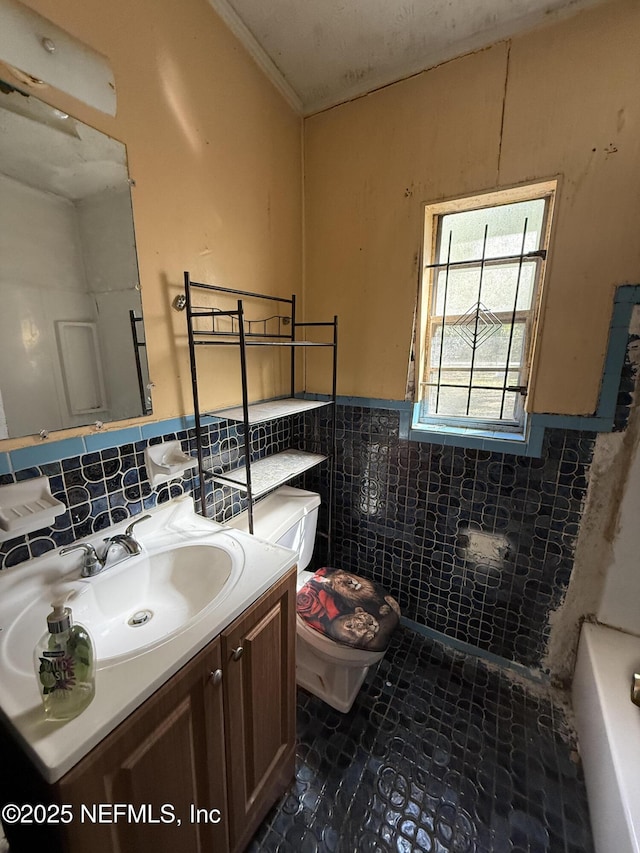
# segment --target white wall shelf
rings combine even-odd
[[[261,459],[251,464],[251,481],[252,495],[256,499],[326,460],[328,456],[297,450],[287,450]],[[223,474],[212,474],[214,480],[240,489],[247,492],[247,469],[243,466]]]
[[[332,401],[316,401],[293,398],[285,398],[251,404],[248,407],[249,423],[254,424],[266,422],[289,416],[303,413],[318,408],[332,405]],[[243,406],[207,412],[205,415],[240,422],[244,421]]]
[[[174,302],[176,310],[186,309],[201,498],[201,512],[207,516],[206,482],[212,480],[242,491],[246,495],[249,533],[253,533],[253,504],[256,499],[314,467],[328,462],[327,537],[327,563],[331,563],[335,457],[336,450],[337,316],[330,321],[302,322],[296,320],[296,296],[289,298],[227,288],[191,281],[189,273],[185,271],[185,295]],[[326,406],[331,407],[331,416],[323,453],[311,453],[295,448],[285,450],[254,461],[251,457],[251,426],[311,411]],[[198,399],[205,383],[198,376],[198,349],[208,346],[235,347],[239,352],[242,405],[203,412]],[[290,383],[289,396],[250,404],[247,371],[247,350],[249,346],[286,347],[290,349]],[[325,347],[332,351],[332,391],[329,402],[296,398],[296,349],[308,352]],[[243,430],[238,432],[241,453],[244,457],[244,464],[228,471],[214,458],[205,459],[204,438],[202,421],[203,417],[215,417],[242,424]],[[244,296],[251,311],[258,310],[257,305],[266,306],[262,316],[248,317]],[[311,341],[303,339],[310,327],[314,327],[312,336],[321,338]],[[236,308],[227,308],[231,294],[237,297]],[[217,307],[213,301],[219,296],[226,307]],[[193,304],[195,298],[202,298],[203,305]]]
[[[145,450],[144,455],[148,476],[152,486],[154,487],[182,475],[189,469],[197,466],[198,460],[183,451],[180,441],[176,440],[148,446]]]
[[[66,511],[66,505],[52,496],[48,478],[44,476],[11,484],[0,486],[0,542],[21,536],[30,532],[52,526],[56,517]]]

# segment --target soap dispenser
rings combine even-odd
[[[92,700],[95,692],[95,661],[94,648],[89,632],[79,624],[73,624],[71,609],[63,602],[52,603],[53,610],[47,617],[47,631],[36,647],[34,654],[35,668],[46,717],[51,720],[69,720],[85,709]]]

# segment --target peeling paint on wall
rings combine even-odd
[[[640,306],[635,306],[633,310],[630,325],[628,342],[624,361],[616,406],[614,430],[618,431],[626,428],[636,397],[636,387],[638,376],[640,372]]]
[[[640,400],[638,396],[638,379],[640,375],[640,305],[633,309],[624,368],[622,372],[616,417],[616,433],[600,434],[596,440],[593,461],[588,475],[589,485],[577,543],[573,571],[565,597],[557,609],[550,614],[549,625],[550,633],[548,647],[543,666],[549,669],[559,683],[568,684],[572,677],[581,623],[585,620],[594,620],[600,604],[607,576],[608,567],[613,564],[613,544],[619,525],[620,508],[634,452],[640,436]]]

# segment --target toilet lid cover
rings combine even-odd
[[[341,644],[368,651],[381,651],[387,648],[390,638],[399,621],[400,609],[396,601],[377,583],[343,570],[325,567],[318,570],[313,576],[297,593],[297,614],[312,628]]]

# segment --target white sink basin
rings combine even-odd
[[[212,545],[183,545],[150,555],[131,558],[86,581],[68,600],[75,620],[89,629],[94,640],[98,664],[141,652],[166,640],[191,623],[219,601],[232,572],[232,559],[227,551]]]
[[[129,558],[106,569],[93,578],[61,577],[54,583],[40,588],[3,636],[3,650],[9,664],[18,671],[30,672],[32,664],[25,650],[34,647],[34,626],[39,626],[35,633],[41,635],[46,629],[46,616],[53,601],[68,595],[66,605],[71,608],[74,621],[88,628],[94,641],[97,667],[102,668],[124,659],[133,658],[171,639],[196,622],[214,607],[223,602],[237,581],[242,562],[238,548],[217,546],[211,543],[179,544],[147,554]]]
[[[46,781],[54,783],[192,658],[296,564],[294,552],[197,516],[191,496],[181,496],[149,511],[152,516],[136,532],[144,553],[109,568],[95,578],[80,579],[82,554],[78,551],[61,556],[57,550],[0,572],[0,715],[27,749]],[[33,664],[33,649],[45,630],[51,602],[69,593],[74,594],[68,601],[76,621],[85,623],[95,639],[97,655],[96,696],[88,708],[67,724],[45,721]],[[129,519],[82,540],[103,550],[103,537],[124,532]],[[135,628],[128,621],[140,610],[151,610],[152,616]]]

